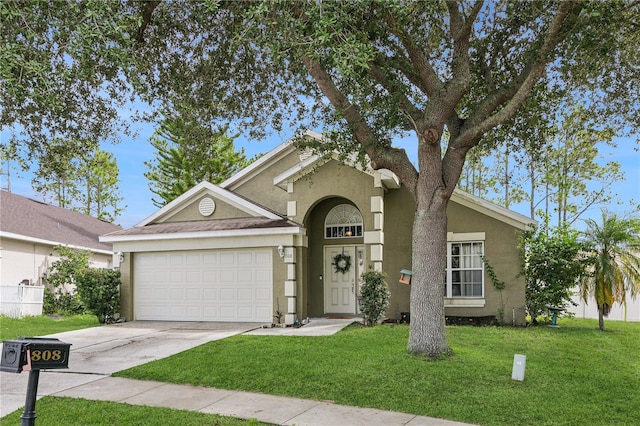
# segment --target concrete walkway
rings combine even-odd
[[[244,323],[196,323],[132,322],[50,335],[72,345],[68,370],[41,371],[38,389],[38,398],[45,395],[74,397],[95,400],[105,400],[138,405],[158,406],[211,413],[284,425],[382,425],[388,426],[399,425],[464,425],[457,422],[388,411],[337,405],[329,401],[318,401],[261,394],[111,377],[112,373],[186,350],[204,343],[238,334],[265,335],[314,336],[334,334],[354,321],[346,319],[313,319],[301,328],[261,328],[260,324]],[[28,373],[17,374],[2,372],[0,376],[1,416],[22,408],[25,401]]]
[[[105,377],[98,380],[59,392],[52,395],[99,400],[105,400],[136,405],[154,406],[219,414],[244,419],[256,419],[262,422],[284,425],[309,426],[357,425],[370,426],[391,426],[395,425],[418,426],[434,425],[441,426],[465,425],[463,423],[409,414],[365,408],[338,405],[328,401],[318,401],[245,392],[137,380],[114,377]]]

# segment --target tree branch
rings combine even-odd
[[[464,146],[469,148],[478,142],[483,134],[500,124],[513,117],[525,101],[536,83],[544,73],[552,52],[560,40],[561,33],[565,26],[568,16],[572,13],[578,13],[582,7],[581,2],[571,1],[562,1],[544,39],[542,46],[535,58],[529,63],[518,77],[513,80],[511,84],[490,94],[465,124],[462,132],[455,142],[455,147],[459,148]],[[508,102],[501,110],[495,112],[504,102]]]
[[[423,84],[419,86],[428,97],[443,89],[443,84],[435,71],[429,63],[428,57],[425,55],[420,47],[416,45],[411,37],[397,22],[388,10],[383,12],[383,19],[391,33],[399,39],[406,51],[411,61],[415,66],[419,76]]]
[[[418,120],[421,116],[421,111],[413,105],[413,104],[402,91],[396,88],[400,85],[390,77],[388,73],[386,73],[374,63],[369,64],[368,74],[388,91],[391,96],[399,100],[402,110],[410,117],[412,121]]]
[[[404,185],[414,194],[418,178],[418,174],[404,150],[393,148],[381,148],[376,145],[377,137],[367,124],[356,105],[352,104],[349,100],[337,87],[330,76],[317,60],[304,56],[300,59],[310,75],[314,80],[322,92],[336,109],[344,116],[347,122],[351,127],[353,135],[370,159],[372,168],[377,169],[387,168],[397,174]]]
[[[159,4],[160,4],[161,0],[147,0],[145,5],[142,11],[142,20],[137,36],[137,43],[144,43],[144,33],[150,22],[154,11]]]
[[[450,16],[450,35],[453,41],[452,73],[453,77],[446,85],[447,90],[452,98],[456,99],[456,103],[466,92],[469,86],[471,78],[469,52],[469,41],[473,24],[483,5],[482,0],[476,2],[473,7],[469,16],[465,19],[460,12],[457,1],[453,0],[446,1]]]

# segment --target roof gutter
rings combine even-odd
[[[58,246],[58,245],[75,249],[89,251],[95,253],[109,255],[113,255],[114,251],[93,248],[63,243],[56,241],[49,240],[17,234],[8,232],[0,231],[0,238],[4,238],[17,240],[32,243],[48,245],[53,246]]]

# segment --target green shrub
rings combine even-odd
[[[385,281],[385,275],[380,272],[370,271],[362,274],[361,277],[363,282],[361,288],[361,296],[363,300],[362,307],[362,312],[364,316],[364,321],[365,325],[375,325],[382,319],[389,304],[389,300],[390,292]]]
[[[57,309],[56,302],[57,302],[56,297],[52,290],[46,287],[44,288],[43,303],[43,315],[51,315],[56,313]]]
[[[77,294],[73,293],[64,292],[59,288],[52,290],[46,286],[44,290],[43,307],[43,314],[46,315],[58,314],[69,315],[77,315],[86,313],[86,309],[80,300]]]
[[[107,269],[86,269],[76,277],[77,292],[82,302],[90,311],[96,315],[100,323],[109,323],[115,321],[115,316],[119,309],[120,295],[119,296],[120,278],[120,271]]]
[[[50,272],[47,277],[43,305],[43,313],[48,315],[55,314],[73,315],[86,313],[86,309],[73,289],[76,283],[77,276],[89,267],[89,261],[90,253],[85,250],[75,249],[59,245],[54,248],[60,258],[52,263]]]

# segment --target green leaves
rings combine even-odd
[[[120,295],[119,288],[121,283],[119,270],[89,268],[82,271],[77,278],[77,292],[82,302],[91,312],[95,314],[101,324],[106,323],[114,322],[119,309],[120,299]]]
[[[640,293],[640,219],[634,218],[620,218],[603,210],[600,224],[591,218],[587,222],[587,229],[583,234],[584,241],[588,248],[588,256],[590,272],[581,282],[583,299],[587,301],[589,296],[593,295],[598,306],[600,323],[600,329],[604,331],[604,322],[603,317],[607,316],[614,303],[625,303],[627,293],[634,295]]]
[[[384,316],[389,303],[390,292],[383,273],[374,271],[368,271],[361,275],[362,283],[360,289],[360,294],[362,298],[362,305],[361,309],[364,317],[364,321],[366,325],[376,325]]]
[[[155,159],[145,163],[149,170],[145,174],[152,192],[161,198],[152,200],[158,208],[165,205],[202,181],[207,181],[217,185],[248,164],[243,151],[235,152],[233,143],[234,137],[226,134],[228,126],[215,130],[205,123],[187,108],[165,116],[160,128],[151,139],[151,143],[156,149]]]
[[[533,323],[537,324],[537,317],[547,312],[547,305],[565,307],[571,304],[572,290],[586,273],[587,263],[583,257],[584,246],[578,239],[579,233],[566,227],[549,228],[547,221],[544,226],[534,230],[530,230],[521,235],[519,247],[523,274],[525,278],[526,288],[525,298],[527,311]]]

